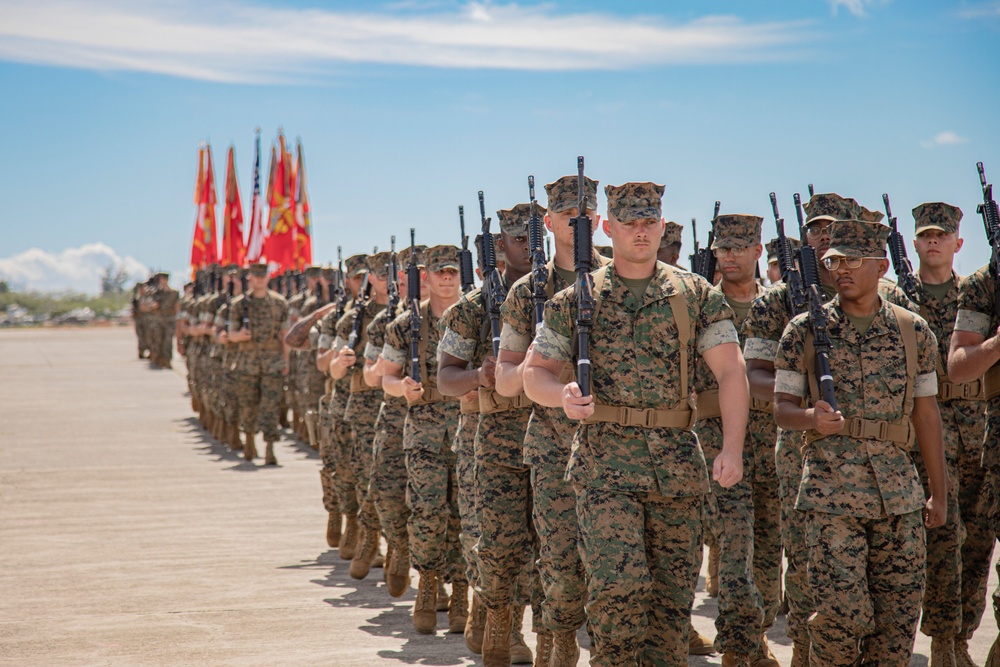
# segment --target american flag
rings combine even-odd
[[[265,238],[265,231],[262,219],[262,212],[260,178],[260,131],[258,127],[256,135],[255,148],[255,162],[253,176],[253,188],[249,237],[247,244],[247,262],[252,264],[258,262],[263,251]]]

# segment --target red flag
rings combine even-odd
[[[269,211],[268,233],[264,246],[264,253],[273,274],[293,269],[295,264],[295,253],[293,195],[291,186],[292,170],[290,153],[286,150],[284,135],[279,131],[277,149],[272,145],[272,160],[268,191]]]
[[[263,253],[265,238],[265,231],[262,219],[262,209],[260,179],[260,134],[258,129],[256,134],[255,145],[255,156],[249,237],[247,245],[247,262],[255,263],[259,260]]]
[[[301,271],[312,264],[311,225],[310,209],[306,189],[306,178],[304,160],[304,155],[301,142],[297,142],[297,156],[295,170],[295,238],[296,242],[295,251],[296,268]]]
[[[238,185],[235,169],[234,146],[229,146],[227,161],[226,188],[226,198],[224,212],[223,246],[221,256],[221,264],[234,264],[242,266],[246,256],[246,249],[244,243],[242,206],[239,194]]]
[[[217,202],[210,145],[199,149],[199,169],[198,182],[196,187],[198,210],[192,244],[191,263],[193,276],[197,269],[218,261],[217,238],[215,208]]]

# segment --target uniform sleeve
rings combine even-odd
[[[919,306],[911,300],[897,284],[884,278],[879,280],[879,292],[886,300],[898,306],[902,307],[915,313],[919,313]]]
[[[796,316],[785,329],[780,339],[775,360],[775,392],[789,394],[801,397],[807,396],[808,390],[807,376],[804,359],[804,333],[806,326],[806,315]]]
[[[742,331],[744,338],[744,356],[747,360],[758,359],[774,363],[778,347],[788,316],[785,304],[786,287],[782,284],[768,290],[753,303],[747,317],[743,322]]]
[[[730,343],[739,344],[739,339],[733,321],[735,314],[726,301],[721,290],[712,289],[705,280],[702,285],[699,281],[699,287],[702,291],[699,315],[697,325],[697,349],[700,355],[708,350],[721,344]]]
[[[333,345],[335,336],[335,313],[331,312],[324,316],[320,321],[318,325],[319,333],[319,337],[317,343],[318,349],[328,350],[333,349]]]
[[[530,290],[528,286],[528,276],[524,276],[511,287],[501,308],[501,317],[505,328],[509,327],[512,332],[526,337],[530,340],[533,336],[533,304],[530,297]]]
[[[938,346],[936,337],[929,325],[922,317],[916,316],[915,321],[915,328],[918,351],[918,374],[915,380],[914,397],[921,397],[936,396],[938,392],[937,375],[937,366],[936,362],[938,351]]]
[[[404,366],[408,360],[407,349],[408,351],[408,341],[404,339],[404,331],[407,327],[408,323],[408,312],[402,314],[395,319],[387,326],[385,339],[385,343],[381,351],[381,356],[388,362],[402,366]]]
[[[479,341],[483,312],[481,307],[473,300],[464,297],[447,310],[439,323],[444,329],[438,351],[468,362],[473,361]]]
[[[990,337],[995,287],[986,270],[981,269],[961,280],[959,287],[958,308],[954,330],[968,331],[985,337]]]
[[[539,328],[534,342],[535,350],[547,358],[557,361],[570,361],[572,357],[572,338],[575,327],[575,321],[571,306],[572,302],[571,295],[573,288],[569,288],[559,293],[546,304],[543,319],[543,325]]]

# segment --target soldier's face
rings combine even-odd
[[[877,293],[879,280],[888,271],[888,259],[881,259],[865,258],[860,267],[853,269],[849,268],[846,262],[841,261],[837,269],[832,271],[835,287],[842,300],[856,300]]]
[[[925,266],[932,269],[937,268],[951,267],[956,253],[960,250],[963,244],[963,240],[959,238],[957,233],[946,233],[939,230],[932,229],[924,231],[915,237],[914,244],[917,253],[920,259],[921,266]]]
[[[504,261],[515,272],[523,275],[530,270],[530,256],[527,236],[510,236],[505,233],[501,233],[499,242],[498,249],[504,253]]]
[[[250,273],[249,280],[249,284],[252,290],[259,292],[267,289],[269,280],[268,276],[258,276]]]
[[[681,246],[680,244],[675,243],[659,248],[657,255],[658,260],[673,266],[677,266],[677,262],[679,258]]]
[[[364,279],[364,273],[349,277],[346,281],[349,291],[351,295],[356,295],[362,284]]]
[[[756,272],[755,267],[762,252],[760,244],[746,248],[741,253],[734,252],[729,248],[716,253],[717,267],[724,281],[734,283],[742,283],[753,278]]]
[[[370,276],[370,283],[374,292],[378,295],[383,296],[387,294],[387,274],[380,274],[372,273]]]
[[[830,244],[829,227],[831,221],[825,220],[821,220],[808,225],[806,237],[808,244],[816,250],[817,257],[822,257],[829,248]]]
[[[650,262],[655,259],[659,249],[659,242],[664,232],[664,223],[661,219],[651,218],[623,222],[614,218],[610,218],[603,223],[603,230],[612,240],[615,258],[639,264]]]
[[[452,268],[445,268],[438,271],[427,271],[427,285],[432,295],[442,299],[453,299],[458,297],[459,291],[459,270]]]
[[[571,245],[573,241],[573,235],[574,229],[570,224],[570,220],[578,215],[578,209],[574,207],[568,210],[557,213],[547,213],[544,219],[547,227],[553,234],[557,244],[566,245]],[[600,220],[600,216],[594,211],[588,210],[587,215],[591,222],[591,234],[596,230]]]
[[[781,280],[780,268],[778,264],[777,260],[772,260],[768,262],[767,275],[770,282],[774,284]]]

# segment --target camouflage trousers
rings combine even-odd
[[[344,417],[350,428],[350,451],[349,464],[354,477],[356,498],[360,509],[359,520],[368,529],[379,531],[379,522],[377,510],[369,497],[369,488],[373,459],[373,444],[376,432],[375,423],[382,403],[383,393],[379,391],[368,391],[351,394]]]
[[[576,630],[586,622],[585,602],[587,594],[587,583],[580,552],[580,532],[576,512],[577,498],[572,486],[565,478],[567,454],[563,452],[552,452],[549,457],[541,457],[531,469],[531,478],[534,526],[539,540],[539,554],[537,566],[544,595],[541,607],[542,626],[552,632]]]
[[[809,546],[809,583],[815,595],[815,613],[808,622],[812,664],[843,666],[856,665],[860,656],[862,664],[884,667],[908,667],[912,653],[925,578],[925,540],[922,512],[916,511],[902,515],[871,519],[814,512],[807,512],[807,538]]]
[[[478,543],[481,535],[478,499],[478,490],[476,484],[476,465],[474,441],[478,423],[478,413],[461,415],[454,442],[453,449],[456,455],[456,482],[458,486],[458,504],[460,519],[460,541],[466,564],[466,577],[470,585],[478,589],[480,585],[480,575],[482,571],[478,555]]]
[[[985,472],[983,491],[985,505],[989,520],[990,530],[994,539],[1000,539],[1000,468],[988,468]],[[1000,585],[992,595],[993,610],[996,621],[1000,626]],[[1000,562],[995,567],[1000,576]]]
[[[455,480],[455,456],[451,448],[459,414],[458,404],[455,400],[409,407],[405,421],[403,438],[407,475],[406,501],[411,513],[408,522],[411,561],[418,572],[435,571],[447,583],[464,579],[464,571],[459,540],[460,524],[457,501],[457,486]]]
[[[942,526],[926,531],[926,585],[922,603],[920,629],[924,634],[934,637],[954,637],[960,634],[962,626],[962,545],[965,540],[965,529],[961,519],[958,500],[959,494],[957,460],[946,456],[946,472],[948,480],[947,513],[946,523]],[[925,495],[929,495],[929,482],[923,460],[918,449],[914,449],[913,457],[924,488]]]
[[[971,638],[981,621],[984,610],[990,561],[993,553],[995,538],[989,522],[987,497],[985,486],[985,470],[982,466],[982,457],[985,428],[982,402],[951,401],[962,438],[958,452],[959,509],[965,532],[965,539],[961,547],[962,570],[962,624],[959,638]]]
[[[802,458],[799,446],[802,439],[802,432],[791,432],[779,429],[775,455],[781,510],[781,532],[786,561],[786,569],[784,579],[785,595],[789,609],[786,619],[786,634],[795,642],[808,643],[809,637],[807,622],[815,608],[812,592],[809,587],[807,575],[809,552],[806,542],[806,517],[804,512],[799,512],[795,506],[802,474]]]
[[[752,446],[745,446],[743,452],[743,479],[729,488],[723,488],[716,481],[711,482],[711,492],[706,508],[707,527],[718,547],[720,555],[718,613],[715,623],[717,631],[716,645],[721,651],[742,654],[754,653],[759,644],[763,629],[763,603],[754,578],[754,505],[753,501],[754,471],[754,454]],[[721,452],[722,440],[721,417],[698,421],[696,429],[705,454],[708,470],[712,470],[715,457]]]
[[[139,314],[134,317],[135,330],[137,339],[138,355],[141,359],[146,351],[150,350],[149,333],[149,317]]]
[[[318,401],[318,433],[319,451],[321,462],[320,475],[324,509],[329,513],[340,512],[339,500],[334,480],[336,472],[336,457],[331,448],[332,415],[327,406],[328,398],[324,396]]]
[[[779,486],[775,465],[775,445],[777,437],[777,429],[772,412],[757,410],[751,410],[747,432],[748,445],[751,449],[754,462],[752,485],[752,495],[754,519],[753,528],[753,567],[754,581],[760,594],[763,607],[762,633],[768,631],[773,625],[781,604],[781,566],[782,552]]]
[[[175,330],[175,322],[173,318],[160,318],[158,317],[153,319],[150,325],[149,332],[150,357],[156,362],[163,364],[169,363],[172,356],[173,342],[173,338]]]
[[[237,400],[239,407],[241,431],[254,434],[260,429],[266,442],[276,442],[280,437],[278,425],[278,407],[283,376],[280,372],[266,372],[258,374],[253,374],[237,371]]]
[[[669,498],[650,493],[635,493],[576,486],[578,516],[581,535],[582,557],[588,584],[587,610],[591,637],[591,665],[600,667],[638,664],[687,665],[689,616],[694,597],[693,580],[698,570],[703,536],[703,496]]]
[[[342,420],[342,405],[334,398],[326,401],[322,432],[326,435],[326,449],[320,452],[323,464],[322,475],[324,491],[324,504],[327,505],[327,498],[337,498],[339,512],[349,516],[357,514],[359,509],[355,488],[355,482],[350,463],[350,440],[347,436],[348,427]]]
[[[238,393],[236,389],[238,378],[238,373],[228,369],[228,365],[224,363],[223,380],[223,411],[222,415],[226,424],[234,425],[238,423],[239,416],[238,405]]]
[[[377,512],[381,527],[388,543],[394,547],[408,546],[409,540],[407,524],[411,512],[406,503],[407,476],[405,455],[403,449],[403,425],[406,413],[406,404],[398,399],[392,399],[382,404],[376,424],[373,445],[373,460],[370,473],[369,496]]]

